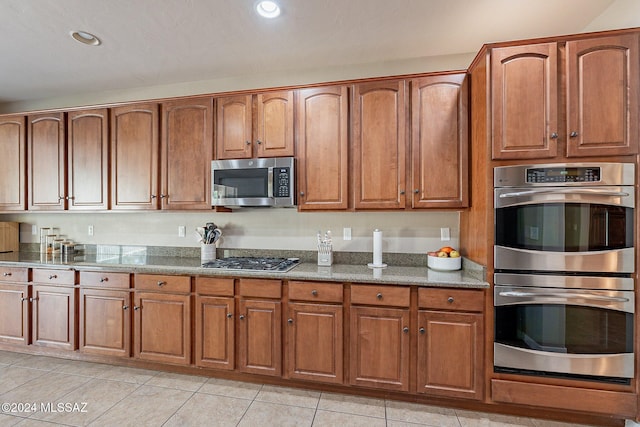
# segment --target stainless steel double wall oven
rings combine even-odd
[[[497,167],[494,171],[495,241],[494,252],[494,308],[495,312],[494,371],[501,372],[585,379],[628,384],[634,376],[633,336],[634,332],[634,283],[635,259],[634,236],[635,178],[634,163],[581,163],[577,164],[551,164]]]

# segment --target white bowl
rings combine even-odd
[[[462,265],[462,257],[449,258],[451,257],[435,257],[428,254],[428,267],[434,270],[441,271],[451,271],[460,270]]]

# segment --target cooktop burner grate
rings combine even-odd
[[[256,257],[229,257],[227,258],[217,259],[213,261],[205,263],[202,266],[206,268],[212,268],[230,270],[247,270],[262,271],[285,272],[290,270],[299,264],[299,258]]]

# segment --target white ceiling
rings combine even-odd
[[[278,19],[266,21],[253,12],[254,0],[1,0],[0,5],[0,103],[51,98],[77,93],[117,90],[279,72],[293,73],[297,70],[379,63],[445,55],[477,52],[484,43],[577,33],[593,29],[624,28],[627,22],[638,23],[638,0],[279,0],[283,13]],[[103,41],[99,47],[82,46],[68,35],[73,29],[95,33]],[[626,13],[620,9],[626,7],[634,8]]]

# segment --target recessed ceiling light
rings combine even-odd
[[[280,15],[281,11],[277,3],[273,1],[268,0],[259,1],[256,5],[256,9],[257,13],[263,17],[268,18],[274,18]]]
[[[81,43],[88,45],[96,46],[101,44],[101,41],[94,35],[90,33],[83,31],[72,31],[70,34],[73,39]]]

